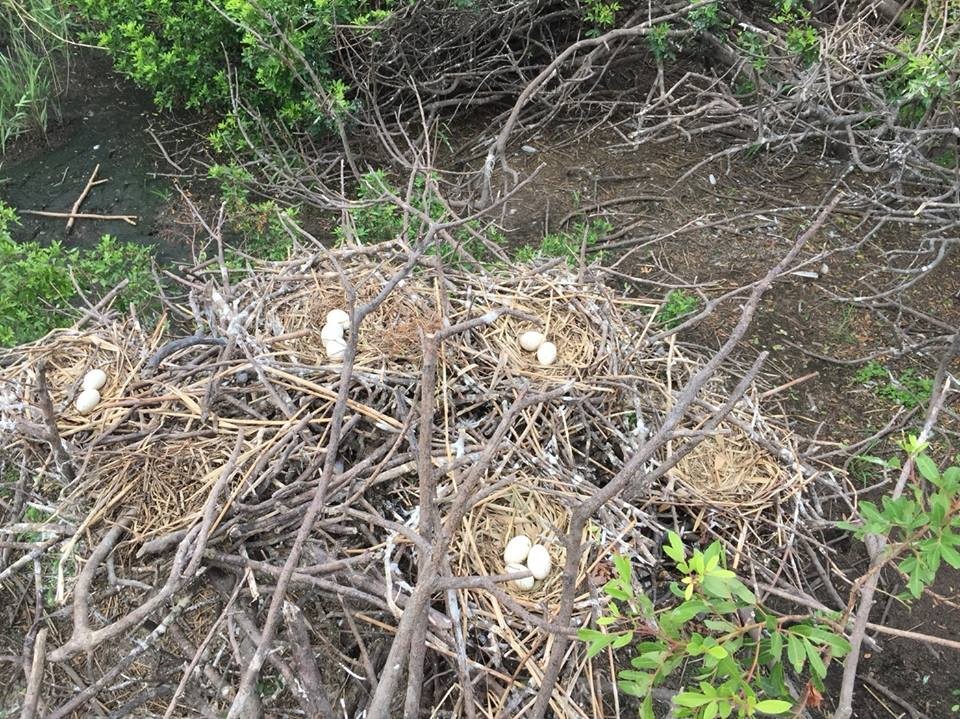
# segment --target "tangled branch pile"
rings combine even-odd
[[[264,267],[231,286],[209,272],[160,327],[192,326],[195,333],[177,338],[108,316],[7,352],[0,358],[0,404],[6,475],[12,479],[0,524],[6,624],[20,628],[19,644],[2,650],[34,659],[25,703],[56,717],[69,716],[94,701],[103,713],[183,716],[187,706],[204,715],[257,716],[265,707],[288,716],[398,716],[421,703],[446,716],[512,716],[544,700],[556,716],[608,716],[610,665],[566,640],[595,616],[615,552],[649,570],[648,589],[657,591],[656,548],[668,526],[737,537],[734,561],[776,581],[767,566],[775,545],[796,541],[796,518],[815,514],[802,489],[812,477],[791,452],[787,433],[764,410],[751,387],[756,368],[732,391],[716,372],[722,360],[672,341],[648,342],[657,304],[612,292],[598,267],[577,274],[561,262],[466,273],[426,267],[398,243],[318,254]],[[528,592],[517,587],[503,568],[503,545],[518,532],[548,545],[555,570]],[[347,307],[352,321],[343,362],[327,360],[319,333],[326,314]],[[541,330],[560,347],[556,364],[541,368],[516,343],[520,330]],[[93,367],[107,372],[101,401],[89,415],[74,408],[82,377]],[[551,656],[563,642],[562,670]],[[406,675],[405,699],[393,691]],[[729,412],[746,393],[746,409]]]

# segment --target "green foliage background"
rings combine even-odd
[[[121,242],[108,235],[103,236],[96,247],[90,249],[66,248],[58,241],[45,246],[35,242],[18,243],[11,238],[10,227],[18,220],[13,210],[0,202],[0,346],[11,346],[38,338],[56,327],[68,324],[69,312],[77,298],[77,287],[97,300],[125,279],[129,282],[118,296],[119,307],[126,308],[133,302],[149,312],[156,302],[156,287],[151,270],[152,254],[150,248]]]
[[[157,104],[165,108],[180,106],[198,110],[209,110],[227,118],[221,128],[220,141],[230,142],[237,118],[231,115],[231,75],[240,101],[268,119],[276,118],[288,125],[325,128],[337,107],[345,107],[345,86],[331,75],[329,59],[330,40],[336,24],[350,23],[369,7],[353,0],[259,0],[255,3],[244,0],[85,0],[78,1],[80,17],[93,28],[87,35],[110,52],[117,68],[154,93]],[[324,83],[332,103],[325,108],[304,89],[290,65],[309,69]]]

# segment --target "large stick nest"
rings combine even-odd
[[[359,656],[384,645],[417,580],[420,551],[409,533],[418,531],[425,501],[434,502],[440,518],[463,512],[447,552],[452,577],[479,577],[478,583],[444,593],[432,607],[429,645],[442,660],[487,678],[470,693],[481,713],[513,712],[528,700],[545,664],[551,632],[530,618],[547,621],[560,600],[563,537],[573,508],[595,495],[671,408],[676,388],[699,364],[699,352],[675,342],[662,345],[646,341],[659,304],[611,291],[597,267],[578,273],[556,263],[543,267],[517,266],[477,274],[416,269],[357,328],[357,361],[349,383],[345,431],[325,493],[324,507],[309,537],[289,597],[344,670],[325,674],[326,694],[355,708],[365,692]],[[173,606],[171,620],[199,643],[209,633],[208,657],[218,657],[214,675],[228,678],[243,669],[221,625],[240,590],[255,597],[274,581],[302,522],[324,464],[343,366],[326,358],[318,333],[329,310],[374,298],[403,264],[401,249],[386,244],[370,252],[343,251],[261,268],[228,290],[209,288],[201,299],[202,339],[186,341],[118,322],[56,332],[32,344],[4,352],[0,361],[0,425],[8,466],[23,468],[32,480],[25,488],[49,509],[37,526],[54,539],[43,579],[58,589],[49,604],[52,647],[68,643],[70,623],[56,605],[97,606],[96,625],[120,621],[173,581],[184,601]],[[755,403],[748,415],[734,415],[644,496],[607,502],[581,537],[586,548],[575,579],[575,624],[588,624],[615,552],[652,571],[665,525],[690,526],[718,508],[739,533],[744,518],[767,515],[775,527],[786,504],[803,496],[804,477],[776,448],[789,447],[789,435]],[[460,323],[470,326],[445,338],[438,354],[435,419],[428,445],[437,483],[436,497],[422,498],[410,432],[417,422],[424,337]],[[524,533],[550,547],[554,573],[528,592],[481,579],[503,573],[502,546],[515,533]],[[104,708],[142,699],[151,712],[163,713],[171,692],[149,692],[149,666],[179,682],[177,663],[152,664],[148,654],[135,657],[135,683],[98,695]],[[558,716],[589,715],[595,703],[580,676],[598,669],[576,643],[552,703]],[[560,389],[549,399],[517,413],[475,487],[462,506],[454,501],[514,401],[526,393]],[[81,588],[77,580],[96,546],[120,525],[123,539],[106,575]],[[102,402],[90,415],[79,415],[73,405],[83,373],[96,366],[108,372]],[[557,363],[545,368],[518,346],[518,333],[537,328],[560,348]],[[122,661],[141,623],[135,621],[120,641],[86,646],[103,666]],[[54,451],[37,379],[41,366],[70,472]],[[282,636],[280,653],[264,674],[291,681],[290,641]],[[351,633],[325,631],[326,616],[347,610],[359,622]],[[437,708],[461,717],[466,696],[458,690],[437,698]],[[778,532],[754,528],[739,554],[745,559]],[[185,645],[177,632],[150,651],[183,652]],[[67,686],[59,664],[47,666],[49,686]],[[179,577],[193,546],[200,575]],[[215,707],[231,697],[230,680],[207,699]],[[26,635],[37,618],[26,608],[15,617]],[[723,395],[722,380],[705,392],[706,406]],[[233,610],[252,621],[258,607],[243,602]],[[279,692],[275,706],[295,705],[297,694]],[[51,704],[69,699],[51,688],[46,699]],[[694,413],[685,422],[692,431],[704,420]],[[192,544],[199,530],[206,537],[202,550]],[[649,469],[670,457],[666,446]]]

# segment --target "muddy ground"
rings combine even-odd
[[[545,232],[561,229],[561,220],[570,213],[607,217],[618,231],[631,227],[604,256],[604,261],[637,278],[654,277],[677,286],[694,285],[710,297],[759,277],[789,246],[827,194],[845,163],[812,149],[800,156],[764,155],[705,166],[677,185],[677,179],[704,157],[724,147],[722,140],[632,148],[619,133],[608,129],[582,136],[580,127],[560,125],[523,141],[535,152],[517,151],[510,161],[520,172],[538,171],[538,179],[505,206],[502,218],[511,245],[536,243]],[[189,161],[189,141],[170,143],[182,173],[171,167],[148,132],[164,133],[174,126],[154,111],[150,98],[110,71],[104,58],[85,56],[76,66],[70,93],[63,103],[63,125],[51,128],[47,140],[26,139],[9,150],[0,167],[0,196],[17,209],[68,211],[97,162],[110,182],[93,189],[83,208],[88,212],[137,214],[136,228],[120,222],[80,222],[67,241],[71,244],[90,244],[107,231],[121,239],[154,245],[162,261],[187,255],[193,230],[167,174],[183,174],[186,188],[203,174]],[[836,255],[812,268],[818,278],[795,277],[779,283],[767,296],[742,353],[745,359],[764,349],[772,354],[766,370],[771,387],[817,372],[815,376],[780,395],[797,433],[847,445],[872,434],[901,409],[855,379],[862,358],[878,353],[879,360],[894,356],[898,344],[884,318],[836,300],[835,295],[863,292],[863,278],[881,249],[910,241],[910,235],[891,232],[854,255]],[[882,650],[868,652],[862,670],[931,719],[949,717],[960,685],[957,657],[944,650],[908,641],[883,639]],[[944,600],[925,598],[910,608],[884,594],[874,615],[892,626],[960,640],[960,574],[944,568],[934,589]],[[951,326],[960,325],[960,268],[949,261],[910,291],[909,304]],[[855,715],[860,719],[906,716],[904,708],[880,689],[861,682]],[[862,231],[855,217],[838,213],[830,221],[810,252],[840,245]],[[24,216],[17,239],[64,240],[63,221]],[[717,347],[736,303],[693,329],[687,338]],[[898,372],[910,368],[931,377],[937,362],[936,354],[913,353],[890,362]],[[865,555],[855,542],[839,542],[831,561],[844,568],[862,568]],[[955,455],[953,436],[948,430],[937,438],[944,457]],[[668,239],[635,249],[646,237],[692,227]],[[645,198],[594,211],[593,205],[635,194]],[[471,132],[452,145],[471,150]],[[900,581],[889,573],[885,587],[896,593]],[[743,219],[741,215],[780,207],[781,211]],[[922,423],[922,409],[913,410],[912,427]],[[870,450],[875,454],[893,451],[890,443]],[[878,479],[867,474],[854,480],[866,485]],[[946,427],[954,427],[952,409],[946,416]],[[823,709],[829,714],[831,699],[826,696]],[[209,189],[194,182],[196,194]]]

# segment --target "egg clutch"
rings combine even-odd
[[[520,334],[518,340],[522,349],[531,353],[535,352],[537,360],[541,365],[548,366],[554,364],[557,358],[557,347],[553,342],[549,342],[544,334],[536,331],[527,331]]]
[[[543,580],[549,575],[552,565],[552,560],[546,547],[541,544],[534,544],[525,534],[512,537],[507,543],[503,555],[506,572],[511,574],[520,572],[529,571],[532,576],[511,580],[512,584],[518,589],[525,591],[533,590],[536,580]]]

